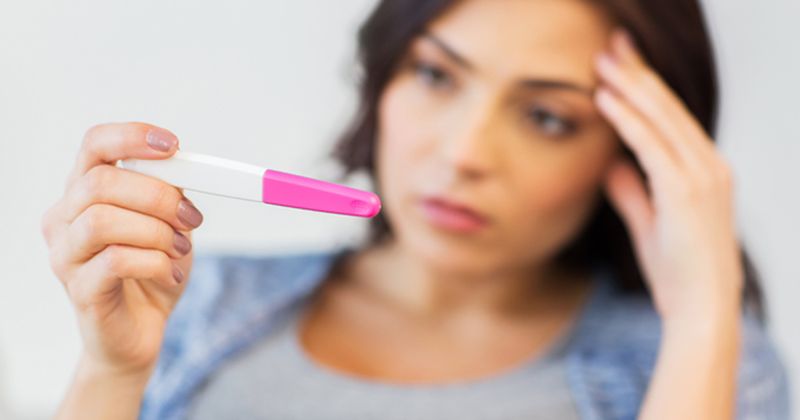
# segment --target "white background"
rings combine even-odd
[[[2,1],[0,10],[0,268],[0,418],[45,418],[53,412],[69,381],[80,344],[74,317],[59,283],[51,273],[39,227],[41,214],[58,198],[85,129],[98,122],[138,120],[165,126],[179,135],[183,150],[202,152],[314,176],[328,177],[335,172],[324,156],[353,110],[355,70],[353,60],[355,31],[374,0],[323,1],[295,0],[290,2],[235,0],[215,3],[183,0],[167,1]],[[719,57],[724,92],[720,136],[721,149],[735,167],[738,184],[737,206],[741,230],[764,275],[771,315],[771,329],[795,380],[800,380],[800,341],[794,321],[800,318],[799,223],[800,112],[795,100],[800,93],[799,2],[787,0],[766,2],[709,0],[707,4]],[[188,193],[205,214],[205,224],[195,235],[197,249],[256,253],[328,248],[355,239],[364,224],[344,217],[296,211]]]

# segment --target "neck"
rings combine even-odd
[[[386,303],[424,318],[449,318],[462,316],[517,317],[553,312],[575,298],[577,290],[574,279],[577,273],[568,273],[549,262],[518,267],[476,272],[467,272],[448,269],[415,255],[394,240],[372,248],[363,252],[356,263],[354,277],[373,294]]]

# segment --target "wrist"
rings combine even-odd
[[[85,420],[114,418],[136,420],[139,416],[139,411],[145,388],[149,378],[150,370],[139,370],[121,369],[96,360],[84,352],[81,357],[71,385],[55,417],[57,419],[80,419]]]
[[[732,336],[738,331],[741,317],[741,304],[738,300],[722,304],[688,305],[680,310],[663,317],[662,324],[665,336],[683,336],[691,340],[704,339],[716,340],[726,336]]]
[[[121,385],[127,387],[139,387],[143,389],[148,381],[154,367],[135,368],[128,368],[112,365],[95,359],[86,353],[82,353],[78,364],[77,375],[77,379],[81,381],[88,382],[115,384]]]
[[[742,308],[742,289],[738,287],[730,287],[732,285],[724,285],[729,287],[693,287],[674,294],[668,300],[670,304],[660,309],[662,320],[665,324],[673,324],[690,326],[694,323],[705,324],[727,322],[733,320],[738,321]]]

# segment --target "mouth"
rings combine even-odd
[[[424,197],[420,202],[421,211],[427,221],[437,227],[450,231],[464,233],[477,232],[489,224],[489,218],[477,210],[465,204],[437,196]]]

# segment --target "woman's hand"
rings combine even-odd
[[[192,262],[190,231],[201,224],[202,216],[178,189],[157,179],[115,167],[115,161],[126,158],[165,159],[174,154],[178,146],[178,139],[167,130],[141,123],[100,125],[88,130],[62,198],[45,213],[42,220],[42,231],[49,247],[51,267],[63,285],[76,311],[84,347],[75,384],[66,400],[62,414],[83,412],[82,418],[89,418],[93,407],[99,418],[109,414],[95,406],[87,407],[88,402],[101,405],[103,398],[92,399],[91,393],[110,392],[111,384],[124,384],[139,388],[147,380],[157,360],[167,319],[185,286]],[[139,390],[127,388],[114,395],[138,395]],[[129,402],[133,410],[139,404],[133,397]],[[125,401],[118,401],[110,405],[125,406]],[[80,386],[87,390],[82,393],[76,391]]]
[[[636,251],[639,263],[664,325],[659,357],[642,412],[642,418],[718,419],[731,417],[733,412],[738,354],[739,315],[744,277],[734,225],[731,170],[716,151],[710,138],[678,97],[645,62],[625,32],[616,31],[612,37],[611,51],[597,56],[597,69],[603,83],[596,93],[596,105],[620,134],[624,143],[633,152],[647,176],[647,180],[642,179],[631,162],[621,159],[613,164],[608,173],[606,187],[609,199],[626,223]]]
[[[625,143],[634,153],[647,175],[647,187],[630,162],[621,159],[612,166],[607,176],[607,190],[610,200],[627,224],[643,271],[660,315],[666,320],[686,316],[704,315],[713,310],[739,308],[743,283],[743,272],[735,230],[731,170],[716,151],[710,138],[677,96],[645,62],[623,32],[618,32],[612,43],[613,53],[599,56],[597,62],[598,72],[606,85],[597,89],[596,102],[600,110],[616,128]]]

